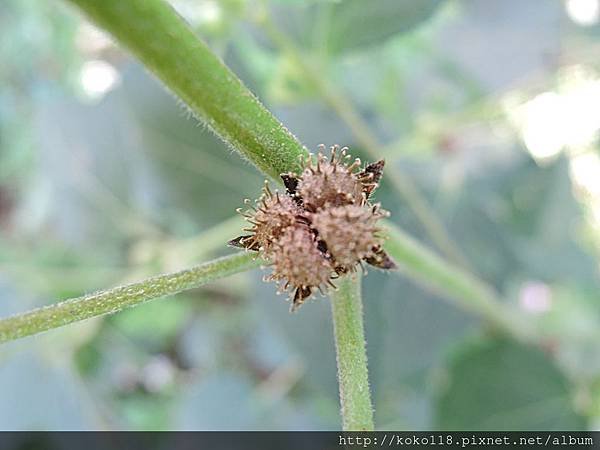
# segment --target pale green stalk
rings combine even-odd
[[[184,270],[169,274],[161,275],[138,282],[68,300],[0,320],[0,343],[9,341],[36,334],[72,323],[103,315],[117,312],[127,308],[141,304],[149,300],[175,294],[184,290],[196,288],[215,280],[221,278],[257,267],[261,264],[261,260],[249,253],[244,252],[224,257]]]
[[[370,431],[374,430],[373,414],[368,377],[367,361],[364,332],[361,294],[360,289],[360,276],[345,276],[338,281],[338,289],[330,294],[334,329],[334,334],[337,359],[341,413],[343,421],[343,430],[348,431]]]

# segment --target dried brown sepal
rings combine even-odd
[[[364,259],[368,264],[376,268],[384,270],[396,270],[398,267],[394,260],[385,252],[382,247],[375,247],[373,250],[373,256],[368,257]]]
[[[312,295],[312,288],[308,287],[299,287],[295,289],[294,295],[292,300],[292,304],[290,308],[291,312],[295,312],[305,301],[308,298]]]
[[[296,175],[290,172],[290,173],[280,175],[286,189],[287,194],[293,197],[297,197],[296,192],[297,194],[297,188],[299,181]]]
[[[370,197],[373,192],[378,186],[383,173],[383,171],[385,164],[385,160],[382,159],[374,163],[368,164],[362,171],[357,174],[357,177],[360,181],[367,199]]]
[[[257,251],[261,248],[255,240],[254,240],[252,235],[243,235],[228,242],[228,245],[233,247],[246,249],[256,251]]]

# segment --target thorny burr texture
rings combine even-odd
[[[230,245],[257,252],[272,264],[273,271],[265,280],[278,282],[279,291],[288,291],[292,300],[292,311],[296,309],[309,297],[319,290],[323,295],[329,287],[335,288],[334,280],[343,274],[356,271],[357,267],[364,268],[363,262],[384,270],[396,269],[396,265],[383,249],[383,238],[376,222],[390,214],[377,204],[371,203],[371,196],[380,181],[384,166],[383,160],[366,165],[363,169],[360,159],[351,160],[346,147],[331,146],[329,158],[324,155],[325,146],[321,145],[315,162],[311,157],[302,161],[303,169],[300,174],[290,172],[280,175],[286,188],[286,193],[272,192],[266,181],[261,197],[253,205],[247,200],[248,210],[238,210],[252,226],[243,230],[250,233],[229,241]]]

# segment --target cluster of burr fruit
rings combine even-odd
[[[272,192],[266,182],[261,196],[253,205],[247,200],[248,210],[238,210],[252,226],[243,230],[250,233],[229,241],[230,245],[257,252],[272,265],[273,270],[266,280],[278,282],[280,291],[290,291],[292,312],[318,290],[323,295],[329,286],[335,288],[333,280],[360,267],[364,269],[363,262],[384,270],[394,269],[396,265],[383,249],[383,240],[377,222],[390,214],[369,200],[380,181],[384,165],[383,160],[363,166],[358,158],[351,162],[351,156],[347,154],[347,148],[331,147],[329,158],[324,155],[325,146],[321,146],[315,162],[311,157],[301,161],[303,170],[300,174],[290,173],[280,175],[286,188],[286,193]]]

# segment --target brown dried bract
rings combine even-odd
[[[360,181],[362,185],[363,191],[367,199],[369,198],[372,193],[376,188],[382,176],[385,164],[385,160],[380,160],[376,162],[367,165],[363,171],[359,172],[356,176]]]
[[[315,161],[307,160],[301,174],[288,173],[280,175],[286,188],[286,194],[272,193],[266,184],[256,206],[242,214],[253,227],[244,230],[250,233],[230,241],[230,245],[258,252],[272,263],[273,273],[266,279],[278,282],[281,291],[291,291],[293,311],[317,290],[323,293],[328,286],[335,287],[331,281],[342,274],[354,271],[363,261],[377,268],[386,270],[395,269],[396,265],[382,248],[383,241],[377,222],[389,213],[370,203],[370,198],[380,181],[385,164],[383,160],[368,165],[361,169],[361,162],[357,158],[351,163],[346,149],[333,146],[329,158],[319,152]]]

